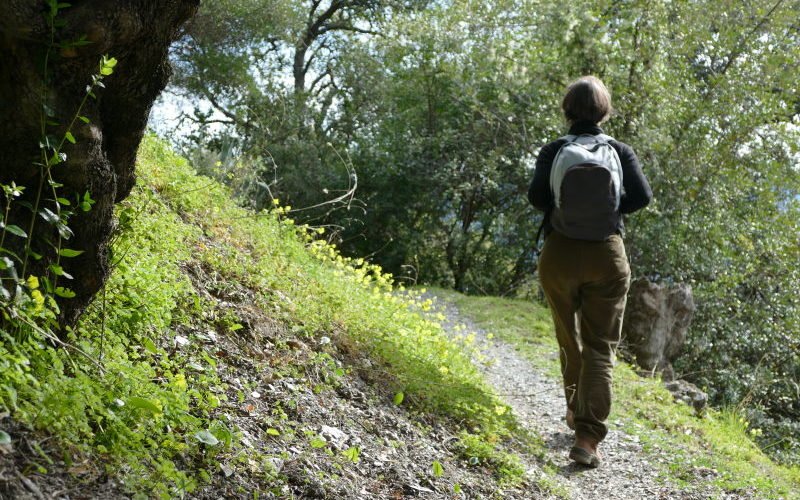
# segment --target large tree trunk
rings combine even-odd
[[[89,212],[79,212],[68,221],[74,236],[64,243],[67,248],[85,251],[81,256],[61,261],[65,271],[75,278],[58,283],[72,289],[77,296],[60,301],[62,324],[72,324],[103,284],[108,274],[108,243],[113,227],[113,206],[129,194],[135,182],[134,166],[137,150],[145,129],[152,103],[166,84],[170,73],[167,57],[169,45],[178,36],[180,27],[196,10],[200,0],[71,0],[72,6],[62,10],[58,17],[67,23],[55,31],[55,43],[86,37],[91,44],[72,48],[52,48],[48,62],[49,84],[44,76],[44,57],[48,50],[51,31],[45,19],[46,1],[37,0],[7,0],[0,9],[0,152],[2,156],[0,183],[15,182],[26,187],[23,199],[33,205],[43,169],[38,165],[43,87],[47,87],[46,103],[54,114],[50,133],[61,137],[78,107],[92,76],[97,73],[100,56],[106,54],[119,60],[113,75],[105,79],[106,89],[97,89],[97,99],[89,99],[81,114],[90,119],[89,125],[79,121],[72,130],[77,143],[62,149],[68,160],[52,168],[55,179],[64,184],[57,195],[71,201],[87,192],[97,201]],[[56,256],[45,241],[58,239],[54,229],[39,218],[32,239],[34,250],[45,258],[29,263],[26,274],[42,275]],[[28,230],[32,216],[30,208],[17,204],[10,222]],[[5,246],[22,256],[24,243],[20,237],[6,238]],[[52,208],[52,198],[46,192],[41,206]]]

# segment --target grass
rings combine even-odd
[[[511,466],[515,458],[504,449],[504,443],[520,435],[517,421],[494,394],[470,359],[475,349],[470,340],[454,341],[448,338],[440,324],[419,312],[429,308],[429,304],[409,291],[393,289],[392,277],[362,259],[346,259],[322,238],[322,229],[295,226],[290,217],[290,208],[276,205],[272,210],[256,214],[241,208],[232,202],[230,192],[218,183],[196,175],[186,162],[158,141],[147,140],[142,149],[142,180],[156,190],[186,220],[199,227],[215,245],[200,248],[196,256],[204,265],[257,292],[262,305],[286,322],[299,336],[309,338],[332,335],[352,348],[379,361],[372,376],[385,386],[388,398],[398,394],[418,410],[457,421],[466,429],[464,449],[477,439],[489,443],[495,452],[492,464],[501,479],[513,483],[522,477],[521,467]]]
[[[191,166],[155,137],[144,138],[138,164],[139,181],[130,198],[117,208],[120,228],[113,241],[111,261],[114,267],[105,290],[97,297],[69,340],[87,356],[49,346],[36,337],[23,344],[6,335],[0,347],[0,413],[7,410],[16,422],[57,442],[67,468],[76,463],[100,463],[95,480],[106,474],[122,479],[129,494],[173,498],[191,494],[217,474],[222,456],[244,456],[237,439],[238,429],[229,426],[223,414],[239,402],[227,400],[228,387],[217,377],[218,349],[193,340],[184,348],[178,332],[212,331],[228,335],[240,327],[237,317],[214,318],[215,306],[195,290],[187,268],[203,268],[234,288],[251,290],[255,304],[297,338],[318,340],[325,335],[344,348],[374,360],[371,377],[384,388],[388,404],[400,393],[403,406],[447,420],[462,431],[462,448],[487,464],[504,483],[515,483],[522,477],[522,468],[509,448],[519,426],[469,359],[474,348],[469,341],[454,342],[444,334],[441,325],[418,312],[430,306],[412,293],[394,290],[391,277],[363,260],[342,258],[335,247],[326,243],[321,230],[294,225],[287,206],[255,214],[236,205],[227,189],[215,181],[196,175]],[[41,474],[48,474],[48,466],[36,464]]]
[[[629,364],[621,362],[616,365],[614,376],[615,401],[609,421],[621,423],[625,432],[639,437],[646,451],[656,456],[666,457],[669,465],[662,470],[663,475],[688,484],[697,468],[708,468],[718,471],[713,484],[726,491],[754,490],[760,498],[800,498],[800,468],[775,463],[761,451],[751,438],[747,422],[732,409],[709,410],[701,417],[695,416],[694,411],[686,405],[674,403],[671,396],[658,379],[639,377]],[[512,345],[536,367],[554,377],[560,377],[556,343],[549,311],[539,304],[526,300],[468,296],[447,290],[437,289],[432,292],[457,306],[460,311],[497,338]]]
[[[59,441],[61,456],[47,457],[37,471],[46,475],[56,460],[62,460],[67,468],[84,463],[106,464],[107,471],[95,471],[96,477],[118,469],[126,472],[120,476],[129,492],[147,491],[154,497],[171,498],[193,492],[214,470],[214,454],[225,446],[209,451],[196,435],[210,430],[222,438],[231,432],[216,418],[214,410],[221,403],[214,393],[220,384],[213,369],[198,373],[183,368],[193,360],[185,353],[174,351],[174,325],[195,323],[203,308],[181,266],[191,258],[191,244],[201,235],[199,229],[185,224],[145,187],[139,186],[119,211],[121,229],[114,237],[111,259],[114,268],[105,287],[67,338],[79,350],[54,348],[33,336],[25,342],[6,341],[4,347],[19,356],[16,360],[0,351],[1,362],[27,366],[27,380],[15,379],[11,370],[0,373],[0,407],[5,407],[16,421],[34,430],[44,430]],[[91,471],[85,472],[83,480],[93,480]]]
[[[199,228],[213,242],[213,246],[199,246],[195,257],[209,267],[257,292],[264,306],[288,323],[300,337],[315,338],[333,333],[353,343],[356,348],[384,362],[391,391],[404,393],[406,399],[427,410],[465,420],[490,432],[509,433],[515,426],[513,419],[494,411],[499,402],[470,361],[471,346],[450,342],[439,324],[423,317],[416,309],[428,307],[411,294],[403,296],[394,293],[390,276],[361,259],[347,259],[339,255],[335,247],[316,237],[321,230],[296,226],[288,216],[288,207],[276,206],[272,211],[256,214],[236,206],[223,186],[195,174],[186,162],[157,141],[148,140],[141,151],[142,162],[150,167],[142,170],[142,180],[155,188],[173,209]]]

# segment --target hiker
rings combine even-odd
[[[604,134],[600,126],[612,113],[610,92],[597,77],[585,76],[568,85],[561,107],[569,126],[569,134],[542,147],[537,158],[535,172],[528,194],[530,204],[546,213],[541,230],[545,238],[538,265],[540,283],[551,309],[560,350],[560,360],[567,406],[566,423],[576,434],[569,458],[591,468],[599,466],[602,458],[597,448],[608,432],[605,422],[609,414],[612,395],[612,370],[617,345],[620,339],[623,315],[630,282],[630,269],[624,246],[622,214],[633,213],[649,204],[652,192],[634,152],[631,147]]]

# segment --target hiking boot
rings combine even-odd
[[[602,463],[602,457],[597,449],[599,442],[586,438],[576,437],[575,444],[571,449],[569,454],[569,458],[577,463],[593,468],[599,467]]]

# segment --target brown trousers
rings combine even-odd
[[[567,406],[575,415],[576,435],[603,441],[608,431],[605,421],[610,413],[612,393],[612,372],[617,344],[619,343],[627,293],[630,283],[630,269],[622,238],[616,234],[604,241],[573,240],[553,231],[547,237],[539,261],[539,279],[551,309],[560,350],[560,359]]]

